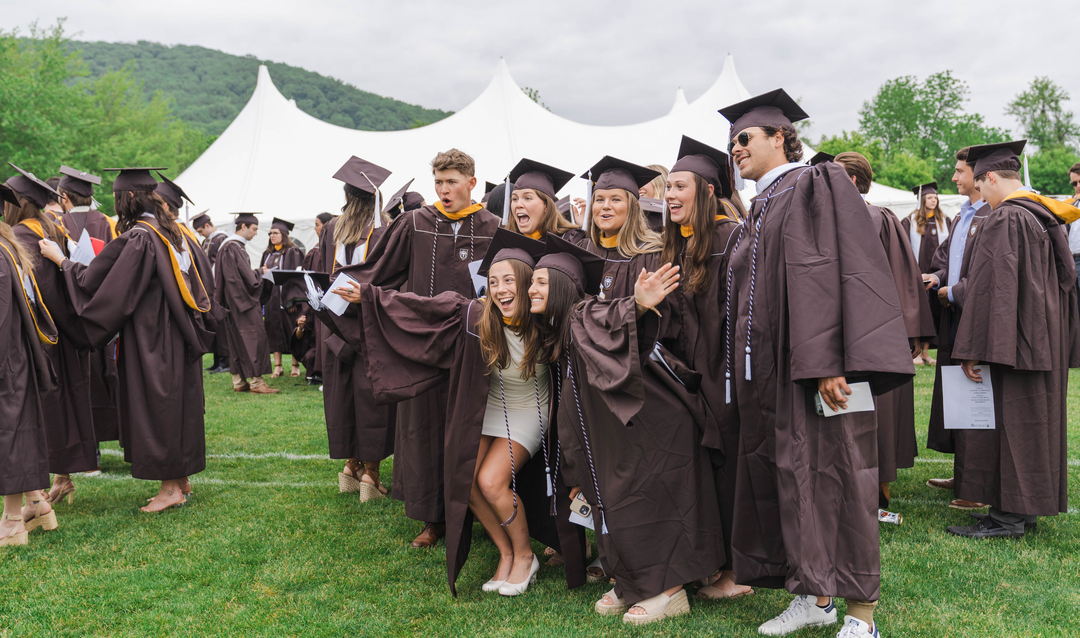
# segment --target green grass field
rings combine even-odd
[[[521,598],[506,599],[479,591],[497,563],[497,551],[477,527],[473,551],[458,583],[459,598],[451,598],[446,585],[444,551],[408,548],[421,525],[404,517],[402,505],[390,499],[361,505],[354,496],[337,494],[337,473],[343,464],[328,459],[320,393],[289,378],[270,381],[283,392],[273,396],[235,395],[227,373],[206,378],[208,469],[192,479],[195,494],[186,507],[156,516],[137,511],[157,489],[153,484],[133,480],[115,448],[104,456],[101,477],[78,477],[75,504],[57,506],[61,529],[51,533],[33,532],[29,547],[0,549],[0,638],[23,636],[753,636],[759,623],[779,613],[791,599],[787,592],[759,590],[757,595],[729,602],[692,602],[692,614],[646,627],[625,627],[619,617],[597,617],[591,605],[606,589],[598,584],[567,592],[561,567],[542,567],[539,582]],[[971,541],[947,535],[945,525],[968,524],[967,514],[945,507],[952,494],[924,486],[928,478],[951,475],[951,457],[923,451],[914,469],[904,470],[893,488],[893,509],[904,514],[903,526],[881,525],[883,596],[876,617],[883,635],[891,637],[988,636],[1080,636],[1080,431],[1080,376],[1073,370],[1069,395],[1070,514],[1040,520],[1038,531],[1018,540]],[[917,423],[927,422],[932,370],[920,369],[917,380]],[[837,627],[801,631],[797,636],[834,636]]]

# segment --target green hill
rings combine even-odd
[[[143,41],[133,44],[73,41],[68,44],[73,49],[79,49],[94,78],[132,62],[134,78],[142,82],[148,98],[157,90],[174,101],[173,114],[209,135],[220,135],[253,94],[259,64],[266,64],[277,87],[288,98],[293,98],[301,110],[322,120],[348,128],[377,131],[400,130],[434,122],[448,116],[449,112],[421,107],[360,90],[341,81],[285,64],[259,60],[252,56],[237,56],[202,47],[181,45],[169,46]]]

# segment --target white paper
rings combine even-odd
[[[938,366],[941,371],[944,425],[944,429],[965,429],[990,430],[995,429],[995,409],[993,399],[993,392],[988,365],[980,366],[983,381],[979,383],[968,379],[961,366]]]
[[[340,288],[349,288],[349,282],[357,283],[355,279],[342,272],[332,283],[321,299],[322,306],[336,315],[341,316],[348,307],[349,303],[345,298],[331,291]]]
[[[262,279],[269,280],[272,284],[274,281],[273,275],[274,269],[269,269],[269,270],[262,272]]]
[[[483,260],[477,260],[469,263],[468,266],[477,296],[480,297],[487,285],[487,277],[478,274],[478,272]]]
[[[825,417],[829,417],[857,412],[874,411],[875,407],[873,396],[868,382],[850,383],[849,386],[852,392],[849,396],[848,394],[846,408],[838,411],[834,411],[821,399],[821,406]]]
[[[70,261],[85,265],[89,265],[95,256],[92,241],[86,229],[83,229],[78,242],[71,251]]]

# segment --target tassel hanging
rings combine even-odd
[[[745,362],[745,380],[749,381],[752,380],[751,369],[751,350],[748,345],[746,349]]]
[[[504,198],[502,218],[502,227],[508,227],[511,207],[511,184],[509,176],[508,174],[505,180]]]
[[[588,180],[586,186],[586,206],[583,220],[581,228],[587,232],[590,228],[589,224],[591,219],[593,183],[590,170],[588,174]]]
[[[741,173],[733,157],[730,160],[734,182],[734,189],[740,193],[745,187],[745,180],[742,178]]]
[[[726,404],[731,404],[731,375],[729,370],[726,374],[726,379],[725,383],[726,391]]]

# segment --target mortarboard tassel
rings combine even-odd
[[[511,190],[509,174],[505,179],[504,198],[503,206],[502,225],[504,227],[508,227],[511,205],[511,195],[510,188]]]
[[[662,221],[664,226],[666,226],[668,219],[668,209],[666,201],[666,198],[662,198]]]
[[[588,231],[591,217],[593,183],[590,170],[588,174],[588,179],[586,187],[586,206],[583,221],[581,226],[582,230]]]
[[[378,188],[364,172],[361,173],[373,188],[375,197],[375,210],[373,220],[373,228],[381,228],[382,224],[382,219],[381,194]]]
[[[732,156],[729,160],[732,169],[732,173],[734,180],[734,189],[740,193],[745,187],[745,182],[742,177],[739,169]]]

